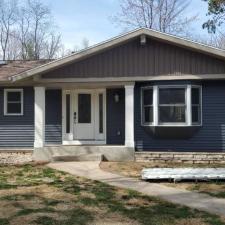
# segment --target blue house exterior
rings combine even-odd
[[[23,149],[31,149],[34,153],[34,160],[50,160],[53,155],[62,154],[102,153],[110,160],[120,160],[132,159],[135,151],[153,152],[225,152],[225,51],[148,29],[139,29],[63,58],[45,64],[3,77],[0,81],[0,149],[16,151]],[[4,64],[0,68],[4,71]],[[10,67],[10,61],[7,66]]]

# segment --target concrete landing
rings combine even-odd
[[[83,145],[79,146],[67,145],[59,145],[55,146],[46,146],[43,148],[35,148],[33,154],[33,160],[36,161],[54,162],[53,156],[58,156],[58,157],[62,156],[66,158],[65,156],[70,156],[77,157],[81,155],[94,154],[103,155],[105,160],[110,161],[134,161],[134,148],[130,148],[125,146],[120,146],[104,145],[100,146],[92,145]],[[68,160],[70,161],[74,161],[70,159]]]
[[[197,193],[165,186],[160,184],[150,183],[141,181],[137,179],[125,177],[107,172],[103,171],[99,168],[99,162],[67,162],[63,163],[50,163],[48,166],[54,169],[60,170],[78,176],[85,177],[89,179],[96,180],[106,183],[110,185],[122,188],[131,189],[142,193],[147,195],[152,196],[158,197],[169,202],[186,206],[218,215],[225,216],[225,199],[222,199],[211,197],[209,195]]]

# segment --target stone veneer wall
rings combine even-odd
[[[135,155],[135,160],[138,162],[146,162],[161,163],[165,163],[169,162],[173,163],[177,163],[198,164],[225,164],[225,153],[201,153],[187,152],[183,153],[173,152],[136,152]]]
[[[3,150],[5,151],[0,151],[0,165],[7,164],[16,165],[30,163],[32,160],[32,151],[7,151]]]

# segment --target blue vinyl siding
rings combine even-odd
[[[45,134],[45,140],[46,144],[61,144],[62,142],[62,95],[61,90],[46,90],[46,111]]]
[[[155,139],[148,133],[145,130],[141,125],[141,109],[140,100],[141,86],[147,85],[143,83],[137,83],[135,89],[135,134],[136,150],[163,151],[225,151],[225,81],[215,82],[211,81],[209,82],[202,82],[202,110],[203,124],[196,133],[194,133],[192,137],[188,139]]]
[[[107,89],[107,98],[106,102],[107,106],[107,122],[106,120],[107,126],[107,144],[116,145],[124,145],[125,131],[125,91],[122,87],[121,89]],[[116,103],[114,99],[115,94],[119,95],[119,102]]]
[[[34,94],[33,87],[25,87],[27,88],[22,88],[24,91],[24,115],[22,116],[4,116],[4,88],[0,88],[0,147],[4,147],[8,148],[13,147],[33,147],[34,141]],[[21,87],[17,87],[15,88],[19,88]]]

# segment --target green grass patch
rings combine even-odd
[[[42,225],[58,225],[63,224],[51,217],[45,216],[41,216],[43,217],[40,217],[33,221],[35,224]]]
[[[35,209],[25,208],[21,209],[17,214],[17,216],[23,216],[35,213],[52,213],[57,211],[52,208],[48,207],[45,208],[39,208]]]
[[[0,218],[0,225],[10,225],[10,221],[9,220],[4,218]]]

